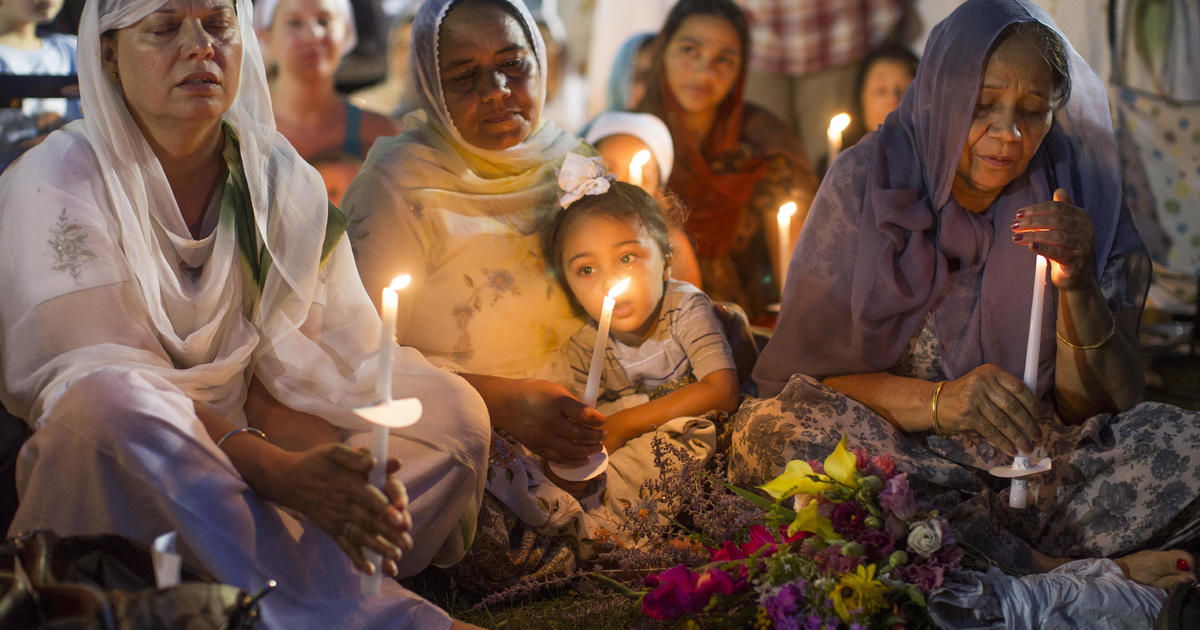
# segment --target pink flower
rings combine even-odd
[[[824,573],[839,574],[851,573],[860,563],[861,558],[848,556],[842,553],[842,545],[838,544],[834,544],[816,553],[813,558]]]
[[[745,559],[748,555],[737,544],[732,541],[726,540],[720,548],[710,550],[710,561],[715,562],[723,562],[740,560]]]
[[[644,585],[653,589],[642,598],[642,609],[647,616],[655,619],[668,621],[677,619],[693,609],[696,586],[699,577],[685,565],[681,564],[665,571],[647,576],[644,580]]]
[[[797,531],[794,535],[788,536],[787,533],[789,526],[787,523],[779,526],[778,530],[780,543],[786,544],[806,538],[812,535],[810,532],[802,531]]]
[[[717,569],[710,569],[700,576],[696,583],[693,599],[695,612],[702,610],[708,603],[714,594],[728,595],[733,593],[737,586],[731,576],[723,570]]]
[[[754,554],[764,547],[769,547],[759,557],[766,557],[772,555],[776,550],[777,541],[767,528],[760,524],[755,524],[748,529],[749,541],[739,546],[745,555],[744,557]]]
[[[857,470],[865,473],[868,469],[870,461],[870,457],[865,449],[860,447],[853,450],[856,458],[856,462],[855,466]]]
[[[875,456],[871,461],[872,466],[882,474],[881,478],[888,479],[895,475],[896,471],[894,458],[889,453]]]

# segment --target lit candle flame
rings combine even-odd
[[[631,281],[631,277],[628,277],[623,280],[612,287],[607,293],[607,297],[615,299],[619,295],[627,288]]]
[[[404,274],[394,278],[388,288],[392,290],[400,290],[406,288],[411,283],[412,277],[410,274]]]
[[[830,135],[841,134],[848,126],[851,120],[850,116],[846,113],[839,113],[831,119],[828,131]]]
[[[781,219],[786,219],[792,217],[797,212],[797,204],[794,202],[787,202],[779,207],[778,216]]]
[[[630,170],[640,170],[648,163],[651,157],[651,153],[647,150],[640,150],[632,157],[630,164]]]

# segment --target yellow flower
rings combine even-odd
[[[851,622],[854,614],[870,615],[886,607],[885,595],[885,586],[875,578],[876,565],[872,564],[867,566],[859,565],[855,572],[844,575],[831,594],[835,612],[844,622]]]
[[[856,474],[856,456],[846,448],[846,438],[843,436],[832,454],[827,457],[824,462],[824,469],[827,475],[838,482],[851,487],[857,488],[859,484]]]
[[[819,479],[829,479],[822,475],[817,475],[806,461],[794,460],[787,464],[785,470],[781,475],[759,487],[778,500],[798,494],[817,494],[832,486],[828,481],[813,480],[813,476]]]
[[[788,536],[793,536],[799,531],[809,532],[825,538],[837,537],[830,520],[818,514],[819,501],[813,500],[808,502],[805,506],[797,511],[797,516],[788,529]]]

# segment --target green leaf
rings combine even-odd
[[[646,593],[634,591],[624,584],[600,573],[594,572],[590,572],[589,577],[610,588],[620,594],[632,600],[638,600]]]
[[[756,505],[766,511],[784,517],[789,521],[795,518],[795,511],[781,505],[772,500],[766,498],[727,482],[722,482],[724,486],[736,495]]]

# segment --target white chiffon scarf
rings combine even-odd
[[[243,425],[246,387],[254,374],[281,403],[351,429],[366,426],[346,408],[372,402],[379,320],[356,277],[348,243],[343,239],[321,267],[328,212],[322,179],[276,132],[261,54],[252,30],[250,0],[235,0],[243,49],[237,97],[223,118],[236,129],[253,213],[257,245],[268,253],[272,262],[261,288],[243,286],[242,258],[234,224],[223,218],[209,237],[192,239],[159,161],[127,109],[119,83],[110,80],[101,67],[101,34],[132,25],[165,4],[165,0],[89,0],[83,13],[79,37],[79,77],[85,118],[56,133],[16,164],[0,180],[0,244],[13,264],[0,265],[7,294],[0,311],[0,351],[5,363],[1,391],[5,405],[34,424],[49,401],[73,379],[106,365],[123,364],[160,374],[202,406]],[[53,213],[32,212],[39,202],[53,205]]]

